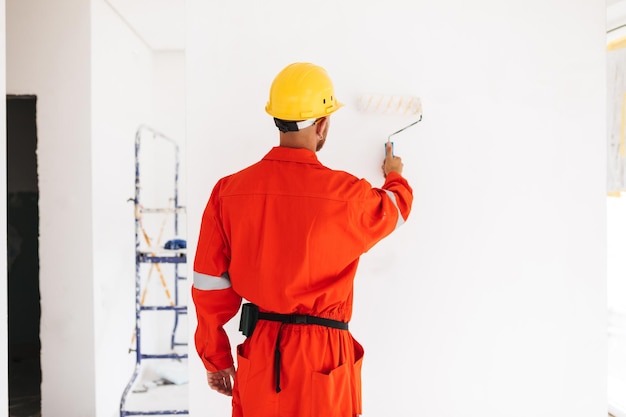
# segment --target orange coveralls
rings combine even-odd
[[[405,221],[411,209],[412,191],[406,180],[398,173],[389,173],[381,190],[343,171],[334,171],[322,165],[313,151],[276,146],[259,162],[239,172],[221,179],[215,186],[204,212],[194,264],[194,282],[192,293],[198,319],[195,341],[197,351],[207,370],[213,372],[234,366],[230,344],[223,327],[238,311],[243,298],[257,305],[262,312],[309,315],[349,322],[352,313],[353,283],[360,256]],[[309,324],[285,324],[260,319],[253,334],[237,347],[238,364],[232,399],[234,417],[351,417],[361,414],[361,368],[363,349],[348,331]],[[277,392],[275,354],[277,347],[280,352],[280,392]]]

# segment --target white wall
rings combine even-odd
[[[185,104],[186,100],[185,83],[185,52],[181,50],[165,50],[161,51],[154,51],[152,56],[153,68],[152,86],[153,91],[152,112],[154,116],[154,127],[177,142],[180,148],[179,194],[180,204],[184,206],[186,199],[186,179],[185,160],[186,150],[185,146],[186,124]]]
[[[352,333],[365,345],[364,382],[364,416],[388,415],[581,417],[606,416],[605,155],[605,4],[594,1],[533,0],[525,2],[467,1],[320,1],[315,6],[286,0],[241,5],[188,0],[187,75],[188,106],[189,240],[193,251],[202,209],[217,178],[259,160],[277,141],[277,134],[263,108],[271,80],[281,68],[292,61],[310,61],[326,67],[335,83],[337,96],[348,105],[333,116],[330,138],[318,158],[329,167],[348,170],[379,185],[383,141],[400,121],[358,114],[353,105],[359,94],[374,92],[421,95],[424,106],[424,121],[396,139],[396,152],[405,160],[405,174],[415,189],[414,213],[401,230],[364,256],[357,278]],[[191,410],[193,415],[228,415],[230,400],[208,392],[199,360],[192,360]],[[229,328],[235,345],[240,339],[235,323]]]
[[[181,142],[181,146],[184,145],[185,125],[185,54],[184,50],[172,50],[170,51],[154,51],[152,55],[153,68],[152,73],[152,88],[153,92],[152,109],[154,116],[156,127],[167,135]]]
[[[93,177],[93,256],[96,388],[96,416],[119,416],[119,404],[122,393],[131,376],[135,361],[135,352],[130,353],[128,348],[133,348],[135,283],[134,206],[127,200],[133,198],[135,190],[135,133],[141,124],[150,123],[152,116],[152,52],[110,6],[104,0],[91,0],[91,15],[92,64],[91,73],[92,107],[92,151],[91,158]]]
[[[67,0],[53,5],[35,0],[7,2],[7,93],[37,95],[38,151],[40,199],[40,278],[42,313],[41,331],[42,347],[42,414],[72,416],[118,416],[120,398],[133,370],[134,353],[129,354],[134,325],[134,209],[128,199],[134,196],[134,134],[141,124],[152,124],[156,120],[177,130],[175,135],[184,135],[184,56],[173,52],[155,55],[104,0]]]
[[[90,5],[86,0],[66,0],[51,2],[32,0],[9,0],[7,5],[7,92],[11,94],[37,94],[38,156],[40,232],[40,286],[42,314],[41,320],[42,408],[44,415],[86,416],[95,414],[95,364],[94,349],[92,217],[91,120],[91,100],[90,77],[91,68]]]
[[[2,99],[0,105],[0,217],[0,253],[7,253],[6,222],[6,104],[6,100]],[[7,289],[6,281],[7,273],[7,264],[6,257],[0,258],[0,270],[3,278],[0,283],[0,357],[4,358],[8,358],[8,340]],[[6,360],[0,364],[0,416],[7,416],[8,404],[8,369]],[[0,42],[0,93],[4,98],[6,94],[6,36]],[[5,8],[6,4],[5,0],[0,0],[0,33],[6,33],[6,15]]]
[[[626,201],[622,198],[608,197],[607,202],[607,270],[608,333],[608,384],[609,410],[615,416],[626,416],[626,357],[624,353],[626,346],[626,263],[623,255],[626,248]],[[613,0],[607,3],[607,137],[608,191],[620,191],[623,174],[623,159],[619,154],[619,143],[624,134],[620,130],[620,117],[623,110],[622,98],[624,91],[622,77],[624,62],[624,50],[614,45],[626,37],[626,29],[621,27],[626,20],[626,1]]]
[[[607,202],[607,261],[608,328],[608,381],[609,403],[621,410],[622,416],[626,411],[626,357],[624,353],[626,345],[626,261],[623,255],[626,248],[626,200],[622,198],[609,198]]]

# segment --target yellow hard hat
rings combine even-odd
[[[329,115],[339,109],[342,105],[335,97],[332,83],[325,69],[310,63],[293,63],[284,68],[275,78],[270,89],[269,100],[265,108],[266,112],[275,118],[288,121],[297,121],[311,119],[315,119]]]

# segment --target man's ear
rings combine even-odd
[[[323,136],[323,134],[326,128],[326,123],[327,125],[328,121],[327,117],[322,117],[317,120],[315,124],[317,137],[318,136]]]

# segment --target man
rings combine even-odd
[[[380,190],[346,172],[330,170],[320,163],[315,155],[326,142],[331,114],[341,107],[334,94],[332,82],[323,68],[309,63],[294,63],[282,70],[273,81],[266,109],[280,131],[280,146],[274,148],[259,162],[239,172],[221,179],[214,188],[203,215],[194,266],[193,298],[198,318],[195,340],[198,353],[206,368],[209,387],[223,394],[232,395],[233,417],[352,417],[361,414],[361,364],[364,350],[347,329],[352,312],[353,283],[360,255],[394,230],[408,218],[412,202],[412,190],[402,175],[402,159],[392,155],[390,143],[382,166],[386,181]],[[239,310],[242,298],[251,302],[243,307],[241,328],[248,337],[237,349],[238,367],[235,373],[229,340],[223,327]]]

